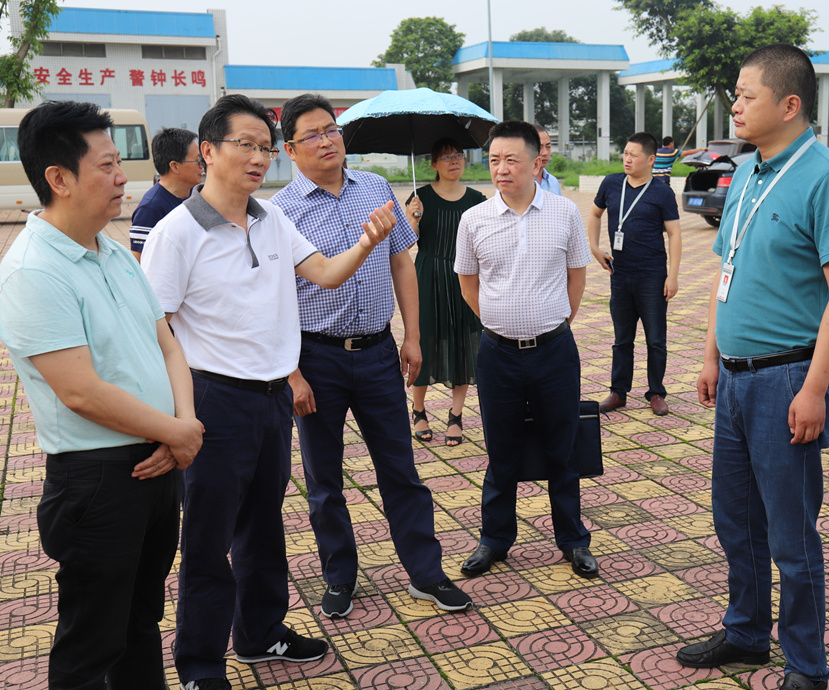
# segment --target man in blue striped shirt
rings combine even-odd
[[[357,589],[357,547],[343,489],[343,429],[348,409],[352,410],[373,461],[392,540],[411,581],[409,591],[414,597],[432,601],[445,610],[462,610],[472,605],[471,599],[447,578],[441,566],[441,547],[434,534],[434,517],[430,491],[421,483],[415,470],[403,374],[409,386],[417,377],[421,365],[416,274],[408,249],[417,239],[386,180],[374,174],[344,169],[345,146],[330,103],[322,96],[306,94],[288,101],[281,110],[285,150],[300,170],[296,179],[271,199],[322,254],[331,256],[350,243],[365,209],[393,199],[397,223],[388,238],[379,244],[356,274],[335,290],[324,290],[298,277],[297,282],[302,343],[298,370],[290,376],[309,497],[311,522],[316,537],[327,589],[322,601],[322,614],[331,617],[343,617],[353,609],[352,598]],[[400,356],[389,326],[397,294],[405,330]]]

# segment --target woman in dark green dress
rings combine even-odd
[[[430,442],[432,434],[425,412],[425,397],[428,384],[440,383],[452,389],[453,397],[445,439],[446,446],[455,446],[462,442],[462,410],[469,383],[475,383],[475,365],[482,326],[480,321],[463,299],[454,266],[457,230],[462,213],[487,197],[459,182],[465,167],[464,150],[452,139],[442,139],[435,143],[431,151],[432,167],[437,173],[435,182],[421,188],[407,200],[406,211],[407,217],[418,235],[418,251],[415,264],[418,279],[421,347],[423,362],[420,373],[413,385],[413,419],[416,439]]]

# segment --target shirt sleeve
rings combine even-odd
[[[469,213],[467,210],[461,217],[458,228],[456,244],[456,255],[454,267],[455,272],[462,275],[474,275],[479,273],[479,268],[472,244],[471,227]]]
[[[181,248],[166,231],[164,222],[149,235],[142,254],[141,266],[155,294],[163,311],[171,314],[177,312],[184,300],[191,268]]]
[[[607,195],[609,184],[607,175],[600,184],[599,189],[593,202],[598,208],[603,209],[607,209]]]
[[[81,311],[82,306],[79,297],[70,285],[56,277],[43,272],[24,268],[16,271],[3,284],[0,296],[0,321],[3,325],[2,332],[3,339],[8,348],[16,351],[20,356],[27,357],[84,345],[88,344]]]
[[[570,220],[570,230],[567,249],[567,268],[580,268],[588,265],[592,260],[592,256],[590,252],[586,237],[582,219],[577,207],[575,207],[569,212]]]
[[[822,266],[829,263],[829,175],[826,175],[817,186],[814,195],[814,229],[815,243],[819,255],[819,259]]]

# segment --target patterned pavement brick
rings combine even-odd
[[[704,690],[773,690],[779,686],[784,658],[774,643],[771,665],[757,670],[734,667],[704,671],[680,668],[674,658],[677,647],[717,631],[727,600],[727,569],[711,515],[711,479],[714,412],[699,405],[694,384],[702,363],[708,292],[715,262],[710,250],[713,234],[699,217],[682,214],[683,260],[679,294],[669,304],[668,417],[655,417],[643,397],[647,387],[644,337],[638,329],[633,387],[626,407],[601,417],[605,475],[582,481],[582,508],[601,576],[591,581],[576,577],[556,545],[545,483],[521,482],[517,489],[517,537],[507,559],[481,578],[462,579],[459,566],[479,543],[481,488],[488,464],[476,388],[471,385],[464,410],[464,443],[453,449],[442,445],[451,393],[440,385],[428,388],[426,408],[436,436],[433,443],[412,442],[418,474],[433,493],[435,529],[444,551],[443,570],[472,596],[477,608],[454,615],[408,595],[409,578],[397,558],[383,510],[372,461],[352,414],[346,419],[344,456],[345,496],[352,517],[359,554],[358,590],[353,611],[345,620],[320,618],[319,605],[325,586],[310,524],[298,438],[293,438],[292,474],[283,508],[290,576],[288,623],[301,633],[327,638],[333,649],[318,662],[243,665],[228,653],[228,674],[233,690],[360,690],[370,688],[427,688],[509,690],[634,690],[671,690],[696,683]],[[42,488],[45,458],[38,447],[29,405],[4,348],[0,345],[0,448],[3,452],[3,490],[0,505],[0,689],[45,690],[48,656],[56,619],[55,564],[40,549],[35,516]],[[584,301],[572,328],[582,356],[582,397],[603,400],[609,385],[613,331],[608,313],[608,277],[594,264],[589,266]],[[174,640],[177,559],[167,584],[167,600],[161,625],[167,679],[171,688],[178,686],[171,653]],[[0,248],[21,228],[22,214],[0,213]],[[127,244],[128,217],[112,222],[106,232]],[[829,556],[829,505],[823,505],[819,528]],[[585,213],[593,195],[568,192]],[[403,337],[402,322],[398,313],[391,324],[396,338]],[[774,571],[774,616],[779,604],[779,575]],[[829,502],[829,456],[824,454],[825,488]]]

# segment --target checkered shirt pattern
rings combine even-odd
[[[567,269],[587,266],[591,259],[580,214],[576,205],[566,198],[543,191],[537,185],[535,197],[524,214],[520,215],[508,207],[499,194],[465,212],[459,224],[455,272],[465,275],[480,275],[479,304],[483,325],[503,337],[514,339],[531,338],[555,329],[570,313],[567,289]]]
[[[397,223],[388,238],[375,247],[360,269],[340,287],[334,290],[325,289],[297,276],[297,288],[301,329],[337,337],[349,337],[372,334],[381,331],[391,319],[395,307],[389,257],[409,248],[417,239],[387,181],[378,175],[359,171],[344,170],[344,182],[340,194],[336,196],[321,188],[301,173],[297,173],[297,178],[269,200],[280,207],[301,233],[326,256],[331,257],[349,249],[358,241],[363,232],[361,223],[368,222],[371,211],[393,199]]]

